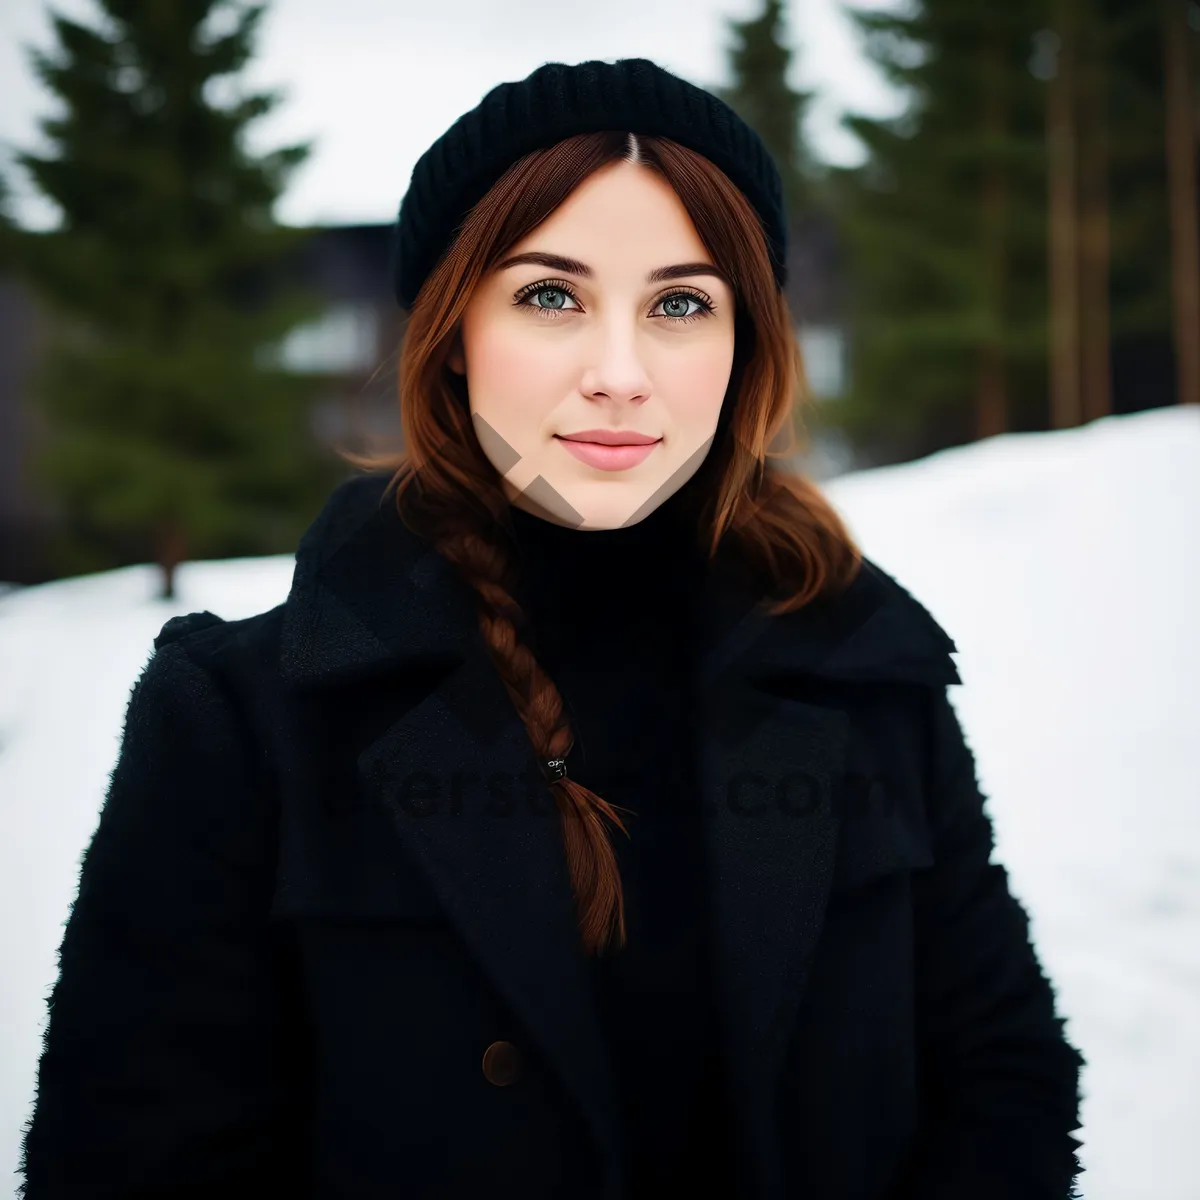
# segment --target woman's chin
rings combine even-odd
[[[640,487],[632,483],[618,483],[606,480],[595,484],[560,479],[552,482],[540,477],[535,486],[521,492],[506,481],[503,487],[510,503],[539,517],[567,527],[586,531],[616,529],[637,523],[648,515],[647,503],[654,490],[643,483]]]
[[[646,505],[654,490],[644,483],[639,486],[631,482],[623,483],[605,481],[597,485],[586,485],[563,489],[562,494],[573,515],[572,525],[582,530],[610,530],[636,524],[648,515]]]

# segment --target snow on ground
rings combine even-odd
[[[956,641],[964,687],[952,689],[997,829],[997,851],[1023,904],[1070,1037],[1085,1055],[1081,1189],[1088,1200],[1192,1200],[1200,1194],[1200,1171],[1191,1146],[1200,1124],[1200,595],[1200,409],[1173,408],[1102,420],[1075,431],[998,437],[909,464],[842,476],[824,486],[865,551],[928,607]],[[0,1174],[12,1179],[29,1104],[58,943],[118,748],[125,705],[159,628],[174,613],[209,609],[230,620],[265,610],[286,598],[294,560],[284,557],[185,564],[172,605],[156,600],[157,571],[140,566],[0,594],[0,904],[8,915],[0,927]]]

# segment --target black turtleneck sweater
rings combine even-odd
[[[706,572],[677,494],[636,525],[613,530],[582,531],[559,526],[514,507],[511,512],[519,551],[518,596],[533,625],[527,640],[561,694],[576,739],[566,762],[569,776],[632,815],[620,813],[630,837],[611,831],[624,891],[627,945],[591,960],[598,1004],[623,1111],[629,1200],[672,1194],[733,1194],[728,1178],[731,1129],[710,976],[706,871],[695,766],[693,662],[698,644],[698,606]]]

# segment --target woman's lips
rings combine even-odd
[[[661,438],[652,443],[643,445],[607,445],[599,443],[569,440],[555,436],[565,449],[580,461],[603,470],[624,470],[643,462],[657,446],[661,442]]]

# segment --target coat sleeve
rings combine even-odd
[[[926,1119],[909,1176],[897,1197],[931,1200],[1072,1200],[1082,1167],[1075,1152],[1083,1143],[1071,1134],[1079,1125],[1079,1073],[1086,1060],[1066,1040],[1050,986],[1029,937],[1027,912],[1009,890],[1006,868],[991,861],[995,832],[978,785],[974,759],[944,687],[934,693],[931,732],[929,814],[935,864],[914,881],[917,1028]]]
[[[180,643],[166,642],[152,656],[130,696],[118,758],[96,830],[83,857],[78,892],[63,935],[38,1072],[35,1103],[22,1141],[19,1196],[34,1200],[302,1195],[298,1159],[288,1151],[289,1099],[302,1091],[289,1073],[297,1069],[286,1017],[285,953],[274,942],[266,922],[273,877],[273,820],[245,733],[208,670],[196,665]]]

